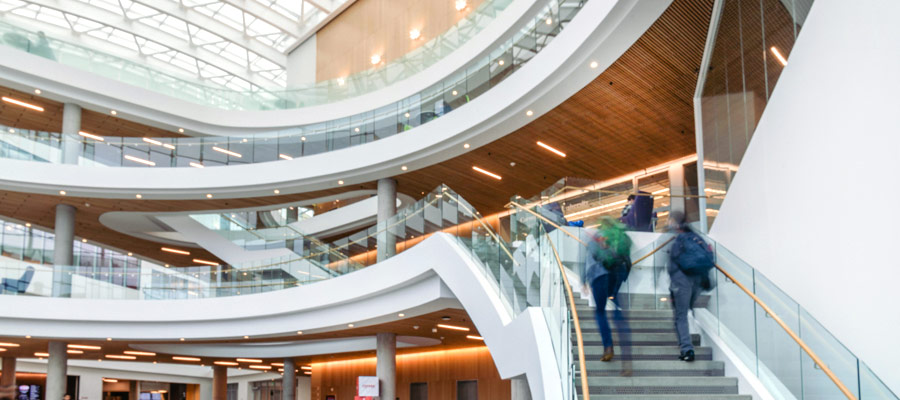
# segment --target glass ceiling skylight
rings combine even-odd
[[[285,87],[287,55],[298,43],[313,34],[320,24],[337,12],[349,0],[0,0],[0,18],[21,26],[45,32],[49,36],[72,42],[122,57],[141,60],[176,73],[238,90],[250,90],[256,88],[276,89]]]

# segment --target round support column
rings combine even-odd
[[[378,333],[376,337],[377,344],[376,351],[376,374],[379,380],[380,390],[381,395],[379,400],[394,400],[396,397],[396,334],[392,333]]]
[[[378,201],[377,216],[377,247],[377,261],[380,262],[394,255],[396,251],[396,238],[388,230],[388,220],[396,214],[397,191],[396,190],[397,184],[396,180],[389,178],[377,180],[377,197]]]
[[[50,341],[48,344],[48,359],[45,398],[47,400],[62,400],[66,394],[67,384],[67,343],[58,341]]]
[[[63,136],[63,163],[68,164],[78,164],[78,158],[82,152],[83,146],[81,137],[78,133],[81,129],[81,123],[82,109],[79,105],[72,103],[65,103],[63,110],[62,132]]]
[[[65,204],[58,204],[56,207],[54,233],[54,265],[52,293],[52,297],[71,297],[71,275],[63,267],[73,265],[73,257],[75,217],[76,210],[73,206]]]
[[[293,358],[285,358],[283,362],[282,396],[284,400],[296,400],[296,391],[297,383],[295,369],[296,367]]]

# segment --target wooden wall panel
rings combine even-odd
[[[316,80],[320,81],[342,77],[372,68],[370,57],[375,54],[381,55],[383,63],[388,63],[406,54],[444,32],[480,5],[484,0],[468,0],[468,7],[462,11],[455,10],[455,0],[358,0],[318,32],[316,38]],[[421,30],[421,37],[417,40],[410,40],[409,31],[414,28]]]
[[[456,382],[463,380],[478,380],[478,399],[499,400],[508,399],[512,396],[510,382],[500,378],[488,349],[484,346],[460,349],[434,351],[397,355],[397,397],[401,400],[409,400],[410,384],[416,382],[428,382],[428,400],[456,400]],[[336,395],[338,399],[352,399],[355,394],[356,376],[375,376],[375,357],[361,359],[311,364],[313,368],[311,390],[313,400],[324,400],[326,395]]]

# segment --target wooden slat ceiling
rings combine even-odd
[[[10,126],[23,129],[51,132],[60,132],[62,128],[62,118],[63,104],[35,94],[23,92],[0,86],[0,95],[20,100],[43,107],[44,112],[38,112],[18,106],[0,102],[0,125]],[[186,135],[134,122],[109,114],[83,109],[82,114],[81,129],[88,132],[104,136],[149,137],[182,137]]]
[[[625,54],[591,83],[559,106],[522,128],[494,142],[442,163],[397,176],[398,190],[416,198],[445,182],[485,215],[502,209],[512,195],[533,196],[562,177],[573,176],[598,180],[609,179],[695,153],[692,99],[712,8],[712,0],[676,0]],[[55,203],[64,202],[78,207],[76,235],[176,265],[187,265],[190,261],[160,253],[158,244],[125,236],[101,226],[98,216],[107,211],[179,211],[263,206],[311,198],[360,188],[375,189],[375,182],[364,185],[295,195],[230,200],[164,201],[142,200],[80,199],[0,191],[0,214],[52,228]],[[561,158],[537,146],[538,139],[567,153],[567,158]],[[501,182],[473,171],[473,164],[504,176]],[[5,106],[0,112],[5,117],[7,111]]]
[[[445,309],[415,317],[398,317],[396,321],[363,327],[342,329],[332,332],[260,338],[202,341],[193,340],[153,341],[129,340],[125,341],[114,338],[110,341],[94,341],[84,340],[68,341],[72,343],[95,346],[100,346],[101,350],[86,350],[82,355],[69,355],[69,359],[98,359],[111,360],[103,357],[108,354],[122,355],[125,350],[136,350],[131,345],[153,343],[190,344],[230,343],[235,344],[288,342],[301,342],[313,340],[359,337],[373,337],[378,333],[394,333],[400,336],[426,337],[441,340],[441,344],[433,346],[399,349],[398,354],[478,346],[483,346],[483,342],[466,338],[467,335],[480,335],[466,312],[460,309]],[[2,342],[19,344],[19,347],[9,347],[2,354],[10,357],[33,358],[35,352],[46,352],[48,339],[38,338],[4,337],[0,336]],[[294,358],[298,365],[305,365],[311,362],[333,361],[355,358],[375,354],[371,351],[361,352],[343,353],[336,355],[323,355],[299,357]],[[160,353],[155,356],[140,356],[136,361],[143,362],[178,363],[170,357],[184,354],[168,354]],[[196,365],[202,364],[211,365],[213,361],[230,359],[222,357],[201,357],[202,361],[180,363]],[[437,328],[438,323],[470,328],[469,332],[459,331]],[[284,359],[264,359],[266,363],[281,362]],[[289,327],[285,329],[291,330],[296,328]]]

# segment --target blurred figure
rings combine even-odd
[[[687,317],[688,311],[692,309],[697,298],[703,290],[711,289],[711,282],[709,278],[709,272],[715,266],[714,255],[709,245],[686,224],[684,212],[674,211],[669,214],[669,228],[676,236],[670,249],[670,261],[667,268],[670,278],[670,295],[674,309],[675,325],[681,353],[679,359],[689,362],[694,361],[695,355],[690,333]]]
[[[604,347],[604,354],[600,361],[611,361],[614,356],[614,346],[611,329],[607,317],[606,308],[607,300],[612,300],[615,307],[613,314],[614,321],[620,333],[620,346],[624,352],[629,351],[630,339],[630,330],[622,313],[618,296],[618,292],[623,282],[627,279],[631,264],[630,254],[632,242],[625,232],[625,227],[619,222],[609,217],[605,217],[601,220],[596,233],[588,245],[588,253],[585,259],[585,265],[582,278],[584,285],[589,287],[595,301],[595,314]],[[630,374],[629,370],[624,374]]]
[[[628,230],[652,232],[653,196],[647,192],[641,191],[636,194],[629,195],[628,202],[622,212],[622,216],[619,220],[627,226]]]

